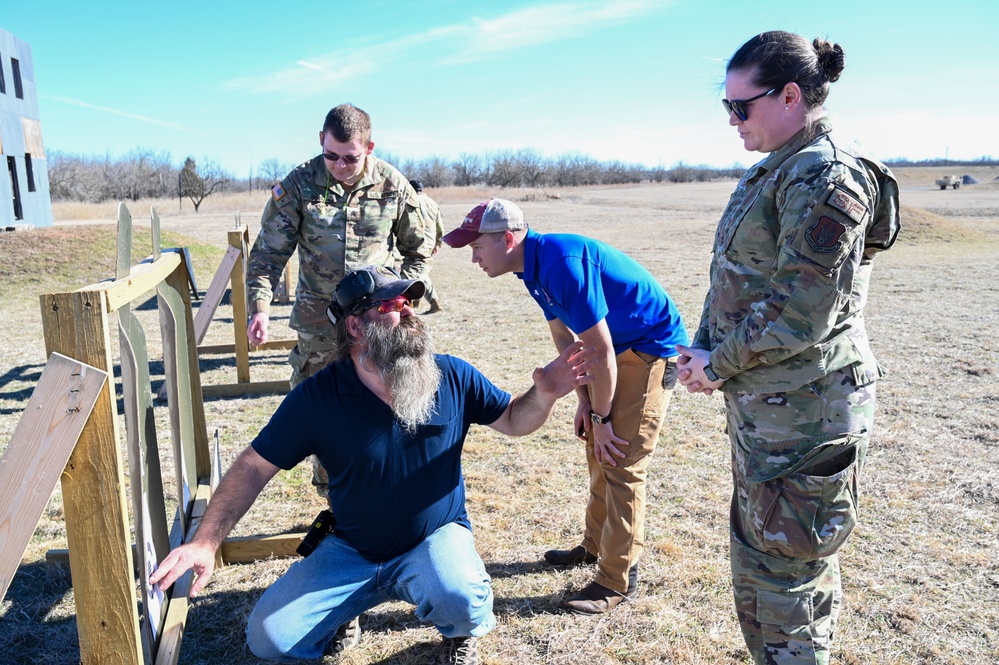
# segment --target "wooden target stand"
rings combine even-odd
[[[227,233],[228,248],[201,303],[194,321],[195,337],[198,355],[235,354],[236,364],[236,384],[204,385],[202,393],[207,396],[229,397],[265,393],[287,393],[290,388],[289,380],[277,381],[252,382],[250,378],[250,351],[292,349],[298,341],[294,339],[269,341],[259,346],[250,347],[246,331],[248,308],[245,281],[245,274],[249,245],[248,228],[237,221],[236,227]],[[233,344],[213,345],[201,345],[215,313],[224,296],[229,288],[233,314]],[[275,299],[279,302],[290,302],[290,264],[285,269],[278,287]]]
[[[45,294],[40,299],[48,363],[0,463],[0,523],[13,525],[0,540],[0,594],[5,594],[60,472],[69,553],[50,553],[49,559],[68,558],[71,569],[82,663],[173,664],[178,661],[193,576],[189,570],[163,595],[148,584],[148,576],[171,548],[193,539],[220,475],[217,433],[214,454],[209,448],[190,296],[189,266],[183,249],[160,250],[159,215],[152,209],[152,257],[131,267],[132,221],[125,204],[119,204],[117,277],[70,292]],[[156,291],[178,506],[171,527],[168,523],[153,409],[145,331],[129,306],[152,291]],[[219,550],[218,563],[247,562],[269,557],[294,557],[303,533],[228,539]],[[119,339],[124,417],[135,540],[133,546],[128,516],[115,389],[112,377],[111,328],[116,324]],[[245,231],[238,230],[241,255],[245,256]],[[139,611],[136,585],[143,601]]]

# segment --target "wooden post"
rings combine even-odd
[[[109,380],[100,394],[62,476],[63,499],[76,606],[82,663],[142,663],[143,658],[137,601],[134,589],[131,537],[128,526],[114,387]],[[112,364],[109,347],[109,312],[107,294],[103,291],[80,291],[40,296],[47,356],[57,352],[111,374]]]
[[[228,246],[240,248],[240,254],[232,268],[230,279],[231,289],[231,301],[233,313],[237,369],[237,383],[250,383],[249,358],[249,343],[246,330],[248,320],[247,311],[247,296],[245,284],[246,259],[248,255],[249,239],[247,227],[242,226],[228,232]]]

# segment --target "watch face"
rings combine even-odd
[[[604,417],[592,411],[590,414],[591,421],[596,424],[605,424],[610,421],[610,417]]]

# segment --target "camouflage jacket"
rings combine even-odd
[[[373,156],[368,156],[362,177],[348,193],[329,173],[321,155],[296,168],[275,187],[262,215],[261,228],[249,257],[246,280],[250,314],[268,311],[275,287],[288,260],[297,248],[299,259],[299,276],[290,324],[293,329],[312,334],[329,334],[330,326],[325,311],[334,288],[348,271],[370,264],[391,265],[393,249],[402,255],[402,275],[407,278],[421,278],[429,269],[436,233],[432,220],[427,222],[426,209],[404,176],[391,165]]]
[[[444,229],[442,215],[437,203],[425,193],[420,193],[419,196],[426,212],[426,218],[429,224],[434,224],[436,231],[435,250],[439,249],[443,243],[442,238],[444,234]]]
[[[725,380],[722,391],[740,393],[792,391],[842,367],[852,366],[857,385],[871,383],[882,373],[870,349],[863,316],[874,254],[892,247],[899,229],[897,181],[887,168],[833,137],[829,120],[823,117],[815,126],[802,130],[784,146],[748,170],[733,193],[715,234],[710,285],[694,346],[710,350],[711,368]]]

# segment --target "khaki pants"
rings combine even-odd
[[[620,593],[627,592],[629,569],[637,563],[644,548],[644,532],[647,468],[656,447],[677,374],[675,359],[667,359],[629,350],[617,355],[617,387],[612,402],[611,416],[615,435],[630,442],[628,446],[622,446],[625,457],[617,460],[617,467],[598,462],[594,453],[592,431],[588,434],[586,453],[590,476],[590,490],[583,546],[589,553],[600,556],[596,578],[597,583]]]
[[[290,383],[292,389],[327,366],[332,360],[335,349],[335,345],[330,337],[299,332],[297,345],[292,349],[289,355],[289,363],[292,368]],[[312,482],[320,496],[324,498],[328,496],[328,474],[317,458],[312,456],[313,476]]]

